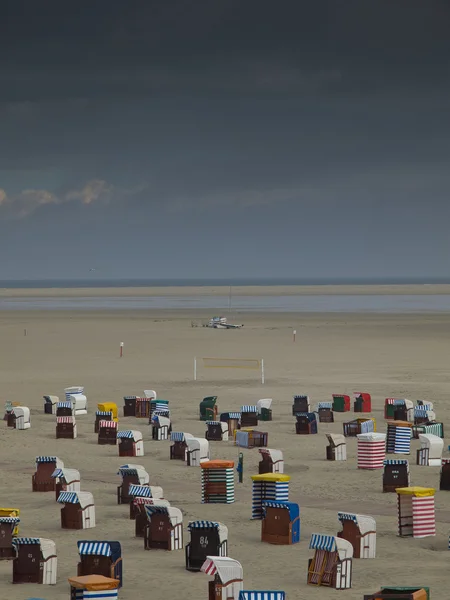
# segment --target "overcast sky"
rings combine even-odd
[[[450,3],[418,0],[162,0],[74,2],[17,0],[2,3],[0,14],[0,279],[39,278],[85,278],[93,267],[97,277],[270,277],[447,276],[450,242]]]

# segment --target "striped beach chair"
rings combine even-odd
[[[112,421],[113,419],[113,415],[112,411],[103,411],[97,410],[95,414],[94,433],[98,434],[99,425],[100,421]]]
[[[202,472],[202,503],[223,503],[228,504],[235,502],[234,489],[234,461],[225,461],[215,460],[202,462],[200,465]]]
[[[238,600],[285,600],[286,596],[285,591],[274,591],[264,590],[252,591],[244,590],[240,592]]]
[[[263,501],[288,502],[289,498],[289,489],[290,475],[275,473],[267,473],[265,474],[251,476],[252,482],[252,514],[251,518],[259,520],[263,519],[264,514]]]
[[[119,580],[119,587],[123,587],[122,555],[120,542],[116,541],[107,541],[81,540],[76,543],[80,559],[78,566],[78,576],[97,575]]]
[[[150,505],[144,505],[148,521],[144,538],[144,547],[146,550],[157,549],[170,550],[168,551],[178,550],[183,548],[183,517],[180,509],[172,506],[163,506],[156,504]]]
[[[336,589],[347,589],[351,588],[352,580],[352,570],[353,546],[349,541],[333,536],[318,534],[312,534],[309,545],[309,549],[314,550],[314,554],[313,558],[309,560],[307,581],[308,585],[330,587]]]
[[[328,423],[334,423],[333,402],[319,402],[316,409],[319,418],[319,422]]]
[[[245,405],[241,407],[240,427],[242,428],[249,427],[253,427],[258,425],[258,405]]]
[[[395,492],[397,488],[405,487],[409,487],[410,483],[410,473],[408,460],[404,459],[387,459],[382,462],[384,467],[383,474],[383,492],[391,493]]]
[[[14,558],[15,554],[13,543],[13,539],[16,537],[20,518],[16,516],[2,516],[0,519],[0,560],[10,560]]]
[[[66,401],[61,401],[57,403],[56,408],[56,416],[73,416],[74,414],[74,404],[73,402],[69,400],[64,400]]]
[[[227,556],[228,550],[228,529],[224,524],[214,521],[206,521],[191,521],[188,525],[188,530],[190,534],[190,541],[185,548],[185,558],[186,570],[191,571],[199,572],[208,555],[215,556]]]
[[[189,439],[193,439],[194,437],[192,434],[183,432],[174,432],[172,431],[170,435],[170,439],[173,443],[170,447],[170,460],[186,460],[187,445],[186,440]]]

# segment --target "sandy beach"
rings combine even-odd
[[[449,428],[448,340],[450,333],[450,314],[402,315],[332,314],[247,314],[242,330],[226,331],[190,326],[198,312],[133,311],[27,312],[4,311],[0,313],[0,347],[1,401],[19,402],[31,409],[32,428],[24,432],[0,426],[2,484],[1,505],[21,508],[20,534],[29,537],[46,537],[55,541],[58,555],[58,582],[56,586],[12,585],[12,562],[0,561],[0,598],[20,600],[34,596],[52,600],[69,597],[68,577],[77,574],[77,539],[119,540],[122,545],[125,584],[118,597],[127,600],[148,596],[154,599],[179,600],[186,590],[191,598],[208,598],[208,575],[185,571],[185,552],[144,551],[143,540],[134,537],[134,522],[129,519],[128,507],[117,505],[118,467],[129,460],[119,457],[117,447],[98,445],[94,427],[96,404],[110,400],[119,406],[119,429],[141,429],[145,442],[145,457],[129,461],[143,465],[150,474],[150,484],[163,487],[165,497],[184,514],[184,544],[189,542],[188,520],[221,520],[229,529],[229,556],[243,563],[244,590],[284,590],[290,600],[330,599],[335,591],[305,585],[311,533],[334,535],[339,531],[338,510],[375,516],[377,524],[377,559],[353,561],[353,589],[341,592],[343,598],[358,600],[386,585],[430,585],[433,599],[445,598],[448,591],[448,536],[450,529],[450,493],[436,491],[437,536],[423,539],[402,539],[397,536],[397,494],[382,494],[382,471],[361,471],[356,468],[356,438],[347,439],[347,462],[325,461],[326,432],[342,433],[342,422],[354,419],[354,413],[335,414],[335,424],[319,424],[319,435],[297,436],[291,408],[293,394],[309,394],[314,408],[319,401],[330,400],[333,393],[370,392],[378,431],[387,431],[382,410],[386,396],[432,400],[439,421]],[[229,505],[201,505],[200,468],[187,468],[182,461],[169,461],[169,441],[154,442],[145,420],[122,417],[123,395],[141,395],[144,389],[155,389],[159,397],[169,400],[174,430],[204,437],[205,425],[198,418],[199,403],[206,395],[218,395],[219,412],[232,411],[265,397],[273,398],[273,421],[258,426],[269,435],[269,447],[284,451],[285,473],[291,476],[289,500],[299,502],[301,514],[301,543],[291,546],[275,546],[260,542],[261,522],[251,520],[251,475],[257,473],[258,450],[244,450],[244,484],[236,483],[236,503]],[[83,531],[61,530],[60,509],[52,493],[30,493],[36,455],[58,455],[67,467],[80,469],[82,489],[94,493],[97,527]],[[68,385],[85,385],[89,415],[77,417],[78,439],[55,440],[55,416],[43,414],[43,394],[62,395]],[[198,381],[193,381],[193,357],[265,358],[266,383],[262,386],[255,371],[198,368]],[[378,290],[323,287],[298,290],[276,288],[276,294],[303,293],[422,293],[426,286],[378,286]],[[410,458],[411,485],[439,487],[439,467],[416,467],[415,456],[420,442],[413,440]],[[2,297],[86,295],[86,290],[0,290]],[[239,452],[232,442],[211,442],[211,458],[236,460]],[[88,294],[161,294],[161,288],[108,289],[90,289]],[[199,293],[224,294],[223,288],[201,288]],[[450,286],[433,286],[433,293],[450,293]],[[181,293],[179,288],[163,288],[163,295]],[[239,294],[256,294],[256,289],[239,288]],[[119,343],[124,341],[124,357],[119,359]],[[269,288],[257,288],[261,294],[273,293]],[[298,331],[295,344],[291,336],[294,327]]]

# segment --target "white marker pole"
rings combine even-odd
[[[265,378],[264,363],[264,359],[261,359],[261,383],[264,384],[265,382]]]
[[[123,342],[120,342],[120,358],[122,358],[123,354],[123,350],[124,344]]]
[[[296,330],[293,330],[293,341],[295,344],[296,338]]]
[[[198,380],[197,379],[197,361],[195,356],[194,358],[194,381]]]

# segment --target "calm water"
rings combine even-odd
[[[248,312],[266,311],[279,312],[361,312],[384,313],[427,312],[450,312],[450,295],[335,295],[281,296],[233,296],[231,306],[233,311]],[[229,296],[185,296],[123,297],[38,298],[0,299],[0,310],[112,310],[179,309],[207,309],[213,313],[229,310]]]
[[[247,278],[181,279],[113,279],[97,278],[93,273],[92,277],[82,279],[58,280],[0,280],[0,289],[5,288],[35,289],[42,288],[78,288],[83,287],[90,288],[97,287],[101,288],[110,287],[164,287],[213,286],[275,286],[298,285],[384,285],[407,284],[429,285],[434,284],[450,284],[450,278],[428,278],[424,277],[408,278],[288,278]]]

